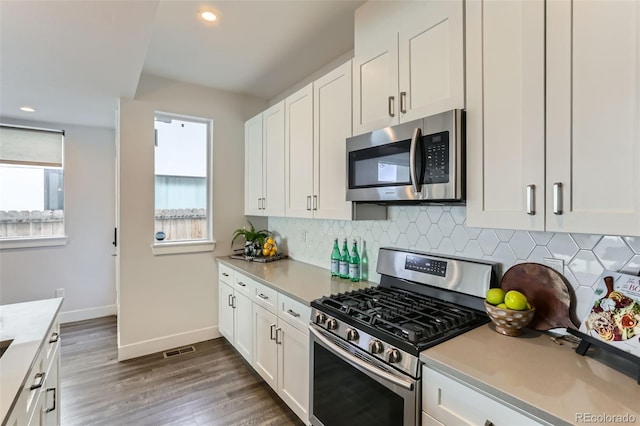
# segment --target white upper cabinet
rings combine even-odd
[[[263,129],[263,120],[262,113],[245,122],[245,215],[262,215],[263,179],[263,137],[262,133]]]
[[[245,214],[257,216],[284,216],[285,207],[284,178],[285,130],[284,101],[281,101],[245,123]]]
[[[285,99],[285,131],[285,214],[289,217],[313,217],[313,189],[313,87],[311,83]]]
[[[417,2],[367,2],[355,12],[355,56],[353,63],[353,134],[359,134],[456,108],[464,108],[463,4],[461,0],[443,1],[426,1]]]
[[[640,1],[571,1],[565,0],[547,2],[547,140],[547,208],[546,229],[552,231],[640,235]]]
[[[352,220],[352,203],[346,200],[346,138],[351,137],[351,101],[352,73],[351,60],[317,80],[313,83],[314,103],[313,114],[314,120],[314,168],[314,218]]]
[[[471,226],[601,234],[640,235],[640,68],[640,3],[636,1],[602,1],[566,0],[517,2],[469,0],[466,4],[467,18],[467,119],[468,177],[467,224]]]
[[[475,0],[466,2],[467,60],[467,225],[494,228],[511,228],[543,231],[544,227],[544,8],[544,1],[484,1]]]

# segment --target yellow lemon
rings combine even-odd
[[[505,297],[505,293],[503,289],[499,288],[492,288],[488,290],[486,294],[486,298],[487,302],[493,305],[497,305],[503,302]]]
[[[505,295],[504,302],[508,309],[517,310],[523,310],[527,309],[528,302],[526,296],[520,292],[516,290],[509,290]]]
[[[262,252],[263,256],[265,256],[266,257],[270,255],[270,250],[268,248],[264,248]]]

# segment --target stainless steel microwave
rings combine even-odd
[[[347,200],[358,202],[444,202],[458,203],[465,200],[465,115],[463,110],[452,110],[446,112],[349,138],[346,143],[347,151]]]

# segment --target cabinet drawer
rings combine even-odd
[[[533,419],[456,380],[424,366],[422,385],[422,408],[427,414],[443,424],[450,425],[471,425],[484,424],[507,425],[519,425],[519,426],[544,424]]]
[[[252,299],[253,301],[271,312],[277,315],[277,300],[278,292],[275,290],[263,284],[254,281],[255,287]]]
[[[234,289],[239,292],[245,295],[249,298],[251,298],[257,283],[256,281],[248,277],[237,272],[235,272],[234,279]]]
[[[225,265],[221,264],[218,264],[219,274],[219,280],[224,282],[230,285],[233,285],[234,281],[234,270]]]
[[[283,319],[291,325],[304,333],[308,333],[308,329],[311,313],[311,309],[310,307],[279,292],[278,297],[278,304],[279,310],[277,314],[279,318]]]

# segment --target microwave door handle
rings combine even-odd
[[[417,174],[416,165],[416,156],[419,151],[421,152],[422,150],[418,150],[418,144],[422,137],[421,128],[415,128],[413,136],[411,141],[410,150],[410,177],[413,188],[416,193],[421,192],[422,188],[422,183]]]

